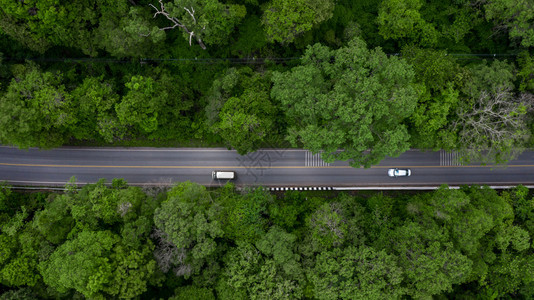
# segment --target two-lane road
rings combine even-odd
[[[169,184],[175,182],[188,180],[209,186],[225,184],[211,178],[211,171],[216,170],[234,170],[237,174],[236,185],[289,186],[412,186],[475,184],[501,185],[534,184],[534,151],[526,152],[505,167],[498,167],[474,165],[459,166],[455,153],[409,151],[396,158],[387,158],[378,165],[368,169],[356,169],[349,166],[347,162],[337,161],[328,165],[305,150],[291,149],[261,150],[246,156],[239,156],[236,152],[224,149],[148,148],[80,148],[68,147],[45,151],[36,149],[20,150],[10,147],[0,146],[0,181],[6,181],[15,185],[64,185],[72,175],[76,177],[79,183],[92,183],[101,178],[124,178],[131,184]],[[389,178],[386,171],[391,167],[411,168],[413,176],[405,178]]]

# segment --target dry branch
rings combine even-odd
[[[189,36],[189,45],[191,46],[193,35],[196,39],[201,48],[205,50],[206,47],[200,37],[197,36],[193,30],[191,30],[175,17],[170,16],[170,14],[166,11],[162,0],[159,0],[160,5],[160,9],[156,8],[153,4],[148,4],[156,11],[154,14],[154,18],[160,14],[164,16],[174,24],[173,26],[163,27],[165,28],[158,28],[161,30],[170,30],[179,27],[183,29]],[[190,10],[185,7],[182,8],[188,12],[188,13],[192,18],[196,25],[196,19],[194,15],[195,12],[192,6]]]
[[[482,156],[492,159],[504,155],[508,160],[513,158],[516,154],[521,152],[523,143],[529,137],[529,131],[526,124],[527,111],[531,111],[534,106],[533,96],[530,94],[522,94],[517,96],[508,90],[500,90],[494,93],[482,92],[475,102],[471,110],[460,109],[458,112],[458,120],[453,124],[453,128],[458,131],[458,142],[465,152],[467,161],[474,159],[480,159],[484,160]]]

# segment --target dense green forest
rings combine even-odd
[[[396,156],[410,148],[458,150],[464,162],[505,163],[534,143],[534,7],[529,0],[63,0],[0,0],[0,143],[28,147],[52,148],[64,145],[187,146],[227,146],[243,154],[265,147],[299,147],[323,154],[324,161],[347,160],[355,167],[375,165],[387,156]],[[131,187],[118,178],[107,186],[103,181],[79,188],[73,180],[63,193],[20,193],[0,184],[0,299],[333,299],[456,298],[461,299],[534,298],[534,198],[524,186],[501,192],[477,186],[418,193],[366,193],[294,192],[271,194],[261,188],[237,190],[231,184],[212,190],[190,182],[178,183],[172,189]]]
[[[532,299],[534,292],[534,199],[527,188],[521,186],[501,192],[478,186],[450,189],[445,186],[431,192],[351,192],[287,192],[283,194],[271,194],[260,188],[237,190],[230,184],[217,189],[209,189],[192,182],[177,183],[170,189],[133,187],[118,179],[107,185],[102,181],[79,189],[72,180],[63,193],[17,193],[4,185],[0,187],[0,299],[185,299],[333,299],[393,299],[397,298],[434,299]]]
[[[374,165],[386,156],[395,156],[410,148],[460,150],[464,161],[505,162],[533,144],[534,70],[534,7],[530,0],[179,0],[172,1],[110,0],[0,0],[0,142],[26,148],[32,146],[47,148],[63,145],[226,146],[242,154],[264,147],[300,147],[317,152],[323,149],[325,161],[347,160],[355,167]]]

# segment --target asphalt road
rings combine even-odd
[[[166,185],[175,182],[188,180],[209,186],[224,185],[224,181],[213,180],[210,173],[214,170],[234,170],[237,174],[236,185],[243,186],[247,185],[275,187],[302,186],[333,187],[371,186],[369,187],[388,186],[398,187],[411,186],[478,184],[499,185],[534,184],[534,151],[525,152],[516,160],[505,166],[458,165],[455,153],[435,152],[409,151],[396,158],[387,158],[378,165],[367,169],[356,169],[349,166],[347,162],[337,161],[331,164],[326,164],[306,151],[294,149],[262,150],[243,156],[225,149],[141,148],[62,148],[44,151],[36,149],[20,150],[10,147],[0,146],[0,181],[6,181],[15,185],[34,185],[63,186],[71,176],[76,176],[78,183],[92,183],[101,178],[125,178],[130,184],[141,185]],[[389,178],[386,170],[391,167],[411,168],[413,176],[402,178]]]

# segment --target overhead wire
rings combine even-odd
[[[279,63],[298,60],[302,59],[302,57],[250,57],[240,58],[236,57],[220,58],[150,58],[128,59],[104,58],[90,58],[84,57],[80,58],[42,57],[27,57],[23,58],[11,57],[3,57],[3,60],[14,61],[22,61],[29,60],[33,61],[50,62],[79,63],[84,62],[107,63],[138,63],[142,64],[152,62],[168,62],[209,64],[229,62],[229,63],[242,64],[252,64]],[[446,56],[453,56],[461,58],[465,57],[469,58],[478,57],[487,57],[491,58],[502,57],[508,57],[517,56],[517,54],[501,53],[475,53],[471,54],[467,53],[447,53]],[[402,56],[402,53],[387,53],[388,56]]]

